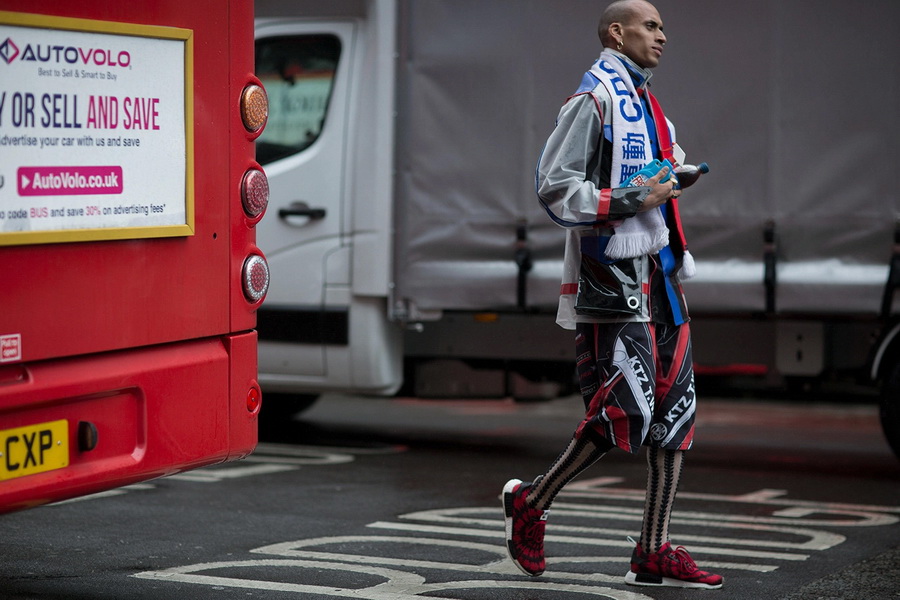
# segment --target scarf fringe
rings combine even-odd
[[[682,265],[679,274],[679,278],[683,280],[688,280],[692,278],[696,275],[696,267],[694,259],[689,251],[685,250],[682,261]]]
[[[607,257],[613,260],[619,260],[629,258],[634,258],[644,255],[657,253],[669,244],[669,231],[659,218],[661,225],[646,229],[642,228],[632,228],[632,231],[623,230],[623,227],[618,227],[615,232],[610,238],[605,253]]]

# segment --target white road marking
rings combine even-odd
[[[279,472],[298,470],[296,466],[277,464],[259,464],[259,465],[231,467],[214,469],[200,469],[186,472],[170,476],[170,479],[195,482],[208,483],[216,483],[228,479],[233,479],[252,476],[271,474]]]
[[[327,466],[354,462],[356,455],[378,455],[405,452],[407,448],[401,445],[386,446],[381,448],[359,448],[341,447],[327,448],[263,443],[258,445],[254,453],[237,462],[210,466],[167,476],[167,479],[197,483],[218,483],[222,481],[254,476],[265,475],[296,470],[304,466]],[[46,506],[51,507],[77,502],[120,496],[131,491],[157,489],[154,484],[145,482],[62,501]]]
[[[368,525],[368,527],[408,532],[417,532],[438,535],[436,534],[505,539],[505,531],[490,531],[478,529],[420,525],[405,523],[376,522]],[[802,561],[808,559],[810,555],[788,553],[766,552],[720,547],[693,545],[690,550],[692,554],[726,554],[748,558],[757,558],[796,561]],[[625,539],[603,539],[547,534],[545,538],[545,542],[591,546],[628,548],[630,551],[635,545]]]
[[[705,542],[713,538],[717,544],[745,546],[756,546],[800,550],[825,550],[846,541],[845,536],[815,529],[777,526],[768,524],[783,522],[775,519],[763,519],[715,513],[689,513],[676,511],[672,520],[673,525],[696,524],[709,527],[763,531],[809,539],[803,542],[749,539],[742,537],[729,538],[718,535],[713,537],[679,534],[678,539],[683,542]],[[641,522],[643,510],[611,506],[576,505],[556,501],[553,506],[551,518],[553,531],[586,533],[595,538],[599,534],[623,538],[633,534],[631,530],[599,528],[558,524],[559,518],[576,517],[582,519],[617,519]],[[401,515],[400,519],[415,521],[475,525],[497,528],[501,527],[491,509],[477,508],[455,508],[423,511]],[[483,514],[484,518],[465,516]]]
[[[813,523],[844,526],[882,526],[896,523],[900,518],[891,515],[900,515],[900,506],[866,505],[843,503],[834,503],[783,498],[785,494],[783,490],[770,490],[766,489],[741,495],[727,495],[703,493],[678,492],[679,501],[686,499],[717,502],[740,503],[768,506],[787,506],[791,508],[778,511],[786,516],[794,516],[794,509],[804,508],[808,511],[795,513],[800,516],[817,513],[849,516],[853,519],[837,521],[815,520]],[[643,489],[608,488],[612,484],[621,483],[622,479],[613,477],[602,477],[593,479],[577,480],[569,483],[564,492],[567,497],[604,498],[614,498],[638,500],[643,501],[645,493]]]
[[[548,558],[548,571],[538,580],[524,578],[507,558],[503,542],[505,535],[498,506],[433,509],[399,515],[396,521],[376,521],[366,526],[390,534],[324,537],[277,543],[254,549],[250,553],[280,557],[203,563],[138,574],[134,577],[217,587],[275,591],[366,600],[412,600],[436,594],[450,598],[453,590],[544,590],[560,597],[590,596],[621,600],[650,600],[647,596],[625,589],[622,576],[610,574],[610,565],[627,571],[631,529],[589,526],[593,519],[604,525],[617,521],[640,525],[645,490],[616,487],[622,480],[608,477],[574,482],[554,505],[546,541],[561,555]],[[824,529],[830,527],[882,527],[897,524],[900,507],[821,502],[790,499],[786,490],[765,489],[734,495],[679,493],[679,506],[698,500],[713,506],[723,502],[725,511],[675,511],[671,525],[677,530],[690,526],[724,533],[708,534],[674,532],[677,543],[689,542],[692,554],[704,556],[703,567],[718,570],[767,573],[775,571],[782,562],[798,562],[845,542],[846,536]],[[310,581],[321,581],[321,570],[354,575],[352,581],[359,582],[360,573],[383,580],[379,583],[350,588],[335,586],[293,583],[302,569],[311,569]],[[312,460],[321,465],[337,459],[327,452],[314,456],[301,449],[277,463],[262,461],[256,466],[273,470],[299,468],[297,461]],[[613,548],[616,555],[566,556],[564,550]],[[445,578],[455,573],[466,573],[467,579],[431,582],[422,574],[432,572]],[[279,567],[289,568],[288,581],[276,582]],[[739,503],[750,506],[749,514],[740,514]],[[578,572],[581,565],[593,565],[591,572]],[[252,577],[252,568],[261,568],[260,578]],[[462,555],[471,562],[457,562]]]
[[[443,539],[401,536],[337,536],[287,542],[261,547],[250,552],[256,553],[299,558],[344,561],[365,564],[375,564],[447,570],[458,570],[476,574],[520,575],[520,571],[506,558],[505,548],[499,544],[486,544]],[[318,546],[356,544],[368,547],[375,543],[416,544],[484,551],[488,555],[496,555],[496,561],[480,564],[462,564],[401,558],[316,551],[309,549]],[[605,575],[600,573],[571,573],[558,571],[556,567],[561,564],[602,563],[619,563],[625,571],[631,558],[618,552],[615,556],[561,557],[549,559],[554,569],[545,573],[543,577],[551,579],[559,578],[621,583],[621,577]],[[778,567],[769,565],[747,565],[743,563],[704,563],[705,565],[768,573]]]
[[[545,581],[525,580],[504,581],[496,580],[462,580],[427,584],[424,577],[400,570],[357,564],[340,563],[314,560],[259,559],[254,560],[211,562],[153,572],[136,573],[137,578],[212,586],[309,594],[371,600],[420,600],[436,592],[455,590],[492,589],[551,590],[555,593],[566,593],[605,598],[612,600],[653,600],[647,596],[626,590]],[[373,586],[352,588],[280,582],[258,579],[244,579],[233,577],[197,574],[202,571],[224,570],[237,568],[244,572],[253,567],[263,567],[267,576],[277,567],[289,567],[294,577],[297,570],[306,568],[317,571],[332,570],[359,575],[361,573],[383,578],[384,582]]]

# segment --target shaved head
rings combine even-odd
[[[615,47],[615,43],[609,33],[609,28],[611,24],[616,23],[629,24],[638,14],[638,6],[650,4],[644,0],[616,0],[609,5],[604,11],[601,17],[598,28],[598,32],[601,42],[604,47]]]
[[[662,19],[654,5],[645,0],[617,0],[608,6],[602,15],[598,29],[599,36],[604,47],[620,52],[642,68],[654,68],[659,64],[667,39],[663,29]]]

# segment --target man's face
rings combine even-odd
[[[621,52],[643,68],[653,68],[658,65],[666,42],[662,21],[656,9],[651,4],[644,2],[636,3],[634,16],[626,23],[621,23],[621,29],[623,44]]]

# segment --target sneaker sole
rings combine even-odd
[[[533,573],[526,570],[515,558],[511,549],[513,520],[512,518],[514,497],[513,493],[517,486],[521,485],[522,481],[518,479],[512,479],[505,484],[502,494],[502,503],[504,511],[505,530],[506,540],[505,546],[510,559],[517,568],[523,573],[531,577],[537,577],[542,573]]]
[[[660,587],[673,587],[703,589],[719,589],[723,587],[723,582],[716,585],[712,585],[699,582],[695,582],[649,574],[640,574],[629,571],[625,576],[625,583],[631,585],[637,586]]]

